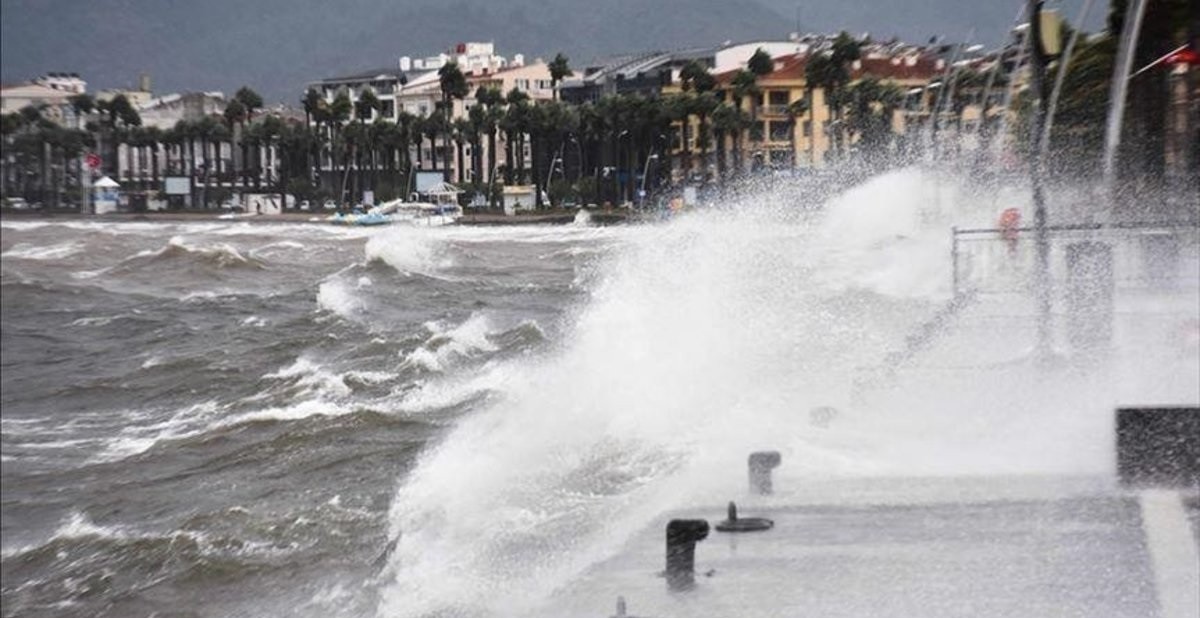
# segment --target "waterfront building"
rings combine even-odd
[[[0,114],[16,113],[26,107],[32,106],[41,110],[41,117],[68,128],[80,128],[81,122],[70,102],[71,97],[86,93],[87,82],[75,73],[50,72],[26,83],[11,85],[0,85]]]
[[[494,44],[489,42],[458,43],[444,53],[420,58],[401,56],[395,67],[377,68],[311,82],[308,89],[317,91],[328,105],[340,94],[345,93],[354,104],[368,88],[380,102],[380,108],[363,121],[371,123],[379,118],[396,123],[402,113],[421,118],[428,118],[441,103],[442,95],[438,70],[450,62],[455,62],[468,80],[469,91],[466,98],[452,102],[448,118],[450,122],[467,117],[469,108],[476,104],[475,95],[479,87],[496,87],[505,95],[515,89],[528,95],[533,100],[550,100],[553,96],[548,65],[540,60],[527,65],[523,54],[516,54],[511,59],[496,53]],[[441,136],[434,140],[425,135],[412,146],[411,158],[421,171],[449,169],[451,179],[458,182],[472,181],[469,164],[460,167],[453,144],[445,149]],[[340,181],[331,174],[334,167],[329,150],[324,150],[321,159],[322,177],[333,187]],[[484,143],[482,169],[493,170],[503,157],[492,157]],[[503,132],[498,132],[497,151],[503,154],[505,147]],[[465,145],[462,158],[469,161],[473,155],[470,145]]]
[[[151,79],[148,74],[142,73],[138,79],[138,84],[136,88],[116,88],[104,89],[97,92],[95,96],[97,101],[110,101],[118,96],[123,96],[135,107],[139,107],[148,103],[154,98],[151,85]]]

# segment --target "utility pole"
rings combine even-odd
[[[1046,120],[1045,105],[1045,83],[1047,56],[1043,47],[1041,21],[1042,0],[1028,0],[1029,27],[1027,40],[1029,45],[1030,87],[1033,94],[1033,116],[1028,147],[1030,152],[1029,162],[1033,197],[1036,259],[1034,277],[1034,284],[1037,307],[1037,323],[1036,360],[1042,364],[1049,359],[1051,348],[1051,296],[1049,276],[1049,249],[1047,235],[1047,217],[1043,184],[1043,163],[1041,151],[1038,147]]]

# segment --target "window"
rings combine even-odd
[[[802,127],[802,133],[805,138],[811,138],[812,134],[812,122],[809,120],[804,120]]]
[[[516,88],[519,90],[525,91],[529,90],[529,79],[515,79]]]
[[[395,117],[395,102],[392,100],[382,100],[381,104],[380,116],[390,119]]]
[[[775,106],[778,105],[785,106],[789,104],[787,91],[771,91],[768,93],[769,99],[769,105]]]
[[[769,123],[769,137],[770,141],[789,141],[791,137],[791,127],[789,122],[773,121]]]

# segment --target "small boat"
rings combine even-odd
[[[383,225],[393,223],[394,220],[392,216],[371,211],[366,213],[348,213],[350,214],[336,213],[327,220],[331,223],[341,225],[357,225],[362,226]]]
[[[422,226],[437,226],[453,224],[464,214],[461,206],[454,204],[438,204],[427,202],[409,202],[401,200],[396,200],[371,208],[368,214],[388,217],[394,222]]]

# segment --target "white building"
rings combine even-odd
[[[0,114],[17,113],[23,108],[31,106],[40,109],[42,117],[65,127],[78,128],[80,121],[70,103],[70,97],[86,93],[86,82],[75,73],[48,73],[28,83],[0,87]]]

